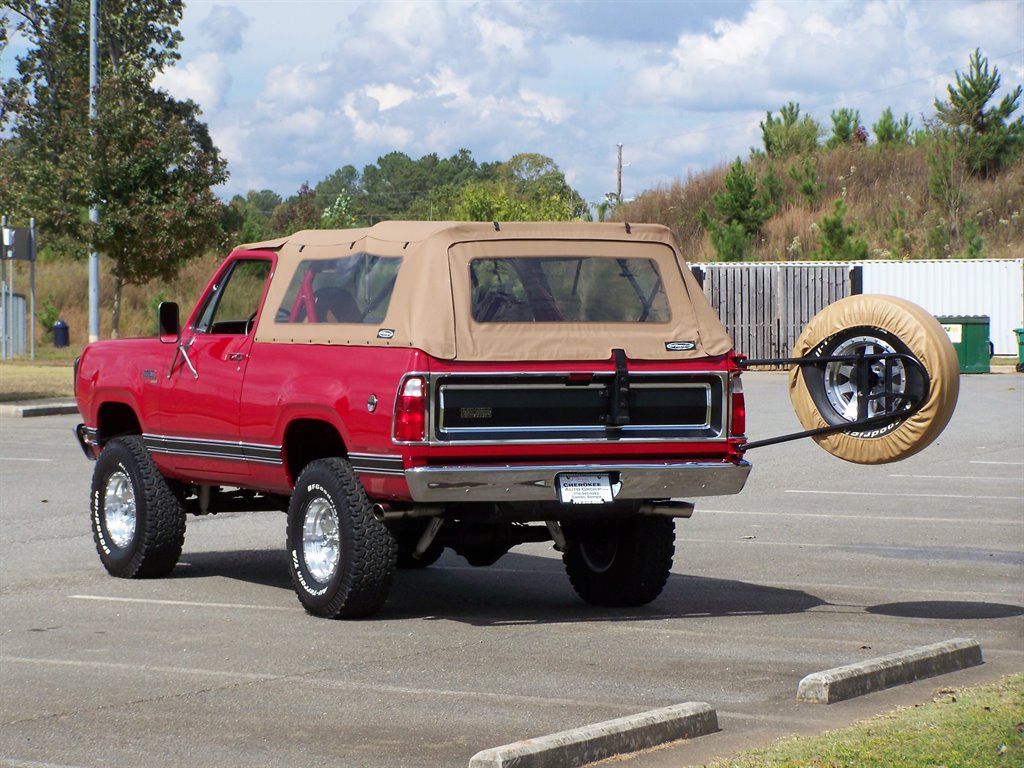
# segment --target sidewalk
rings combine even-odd
[[[77,405],[72,398],[46,398],[0,403],[0,417],[27,417],[57,415],[74,414],[78,413]]]

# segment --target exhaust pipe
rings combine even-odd
[[[372,514],[377,521],[382,522],[415,518],[438,517],[443,516],[444,508],[440,506],[423,505],[401,506],[388,503],[376,503],[371,507]]]
[[[638,510],[640,514],[678,518],[690,518],[694,510],[694,504],[686,501],[674,500],[661,500],[643,504]]]

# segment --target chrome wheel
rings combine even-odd
[[[856,365],[852,362],[832,362],[825,365],[824,388],[828,401],[837,414],[847,421],[856,421],[858,413],[857,382]],[[907,389],[907,375],[903,361],[895,358],[892,362],[892,394],[895,402],[887,403],[884,395],[886,391],[886,365],[884,361],[876,361],[870,364],[868,387],[867,417],[883,415],[894,410]],[[862,335],[846,339],[830,352],[829,356],[851,356],[860,353],[867,355],[897,353],[887,341],[872,336]]]
[[[302,545],[303,559],[309,575],[319,584],[327,584],[337,571],[340,558],[340,539],[338,515],[332,503],[327,498],[317,497],[312,500],[306,509],[302,533]]]
[[[122,471],[116,471],[109,476],[104,491],[104,523],[111,541],[119,548],[123,549],[130,545],[135,535],[137,516],[136,498],[133,485],[128,475]]]

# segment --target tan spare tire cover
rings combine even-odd
[[[923,449],[939,435],[949,421],[957,401],[959,385],[959,364],[955,349],[936,319],[918,305],[900,298],[877,295],[859,295],[840,300],[826,307],[811,320],[795,343],[793,357],[844,354],[863,339],[877,339],[881,348],[912,355],[921,362],[928,375],[928,395],[924,406],[907,420],[872,428],[862,433],[837,433],[815,436],[814,440],[829,453],[853,463],[876,464],[898,461]],[[809,430],[843,422],[843,417],[829,404],[825,390],[829,386],[823,366],[794,366],[790,373],[790,394],[792,405],[803,427]],[[913,372],[908,370],[909,387],[914,387]]]

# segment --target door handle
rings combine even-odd
[[[245,354],[240,352],[234,352],[226,355],[225,359],[229,361],[238,362],[242,362],[245,358]]]

